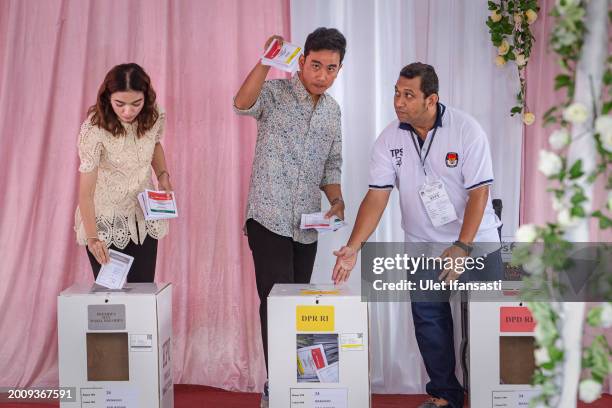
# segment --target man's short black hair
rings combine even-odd
[[[337,52],[340,54],[340,63],[342,63],[346,50],[346,40],[344,36],[341,32],[334,28],[320,27],[308,35],[304,47],[304,58],[312,51],[329,50]]]
[[[400,76],[410,79],[420,77],[421,79],[421,84],[420,89],[424,94],[427,97],[433,94],[438,94],[439,88],[438,76],[437,75],[434,68],[430,65],[418,62],[412,63],[404,67],[400,72]]]

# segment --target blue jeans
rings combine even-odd
[[[411,304],[417,342],[428,374],[431,380],[426,386],[426,392],[430,395],[447,400],[452,408],[463,408],[464,391],[455,374],[455,359],[453,321],[447,293],[446,300],[434,301],[418,301],[418,298],[413,300]],[[488,255],[484,263],[485,267],[483,275],[474,280],[482,281],[503,279],[503,264],[499,250]],[[439,271],[428,274],[437,280]]]

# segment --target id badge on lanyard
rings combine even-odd
[[[418,147],[414,137],[418,137],[411,132],[412,140],[418,155],[421,166],[426,178],[426,182],[419,189],[419,195],[425,207],[428,216],[434,227],[442,226],[458,219],[455,209],[447,193],[442,181],[429,176],[426,171],[425,162],[434,140],[437,130],[436,126],[424,157],[421,159],[421,151]]]

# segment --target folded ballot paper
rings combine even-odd
[[[296,45],[286,42],[284,42],[281,47],[279,40],[275,39],[268,47],[261,59],[261,63],[264,65],[272,66],[284,71],[293,73],[293,72],[297,71],[299,57],[302,52],[302,48]]]
[[[306,214],[302,214],[300,229],[314,229],[321,233],[337,231],[339,229],[347,225],[345,221],[336,216],[333,216],[329,218],[325,218],[326,212],[316,212],[318,213]]]
[[[142,209],[144,216],[146,220],[154,220],[175,218],[178,217],[178,212],[174,192],[145,190],[138,195],[138,200]]]
[[[311,382],[330,383],[339,382],[339,367],[338,338],[338,334],[316,334],[312,335],[298,335],[297,342],[297,382],[301,383],[306,382]]]
[[[126,282],[128,274],[133,262],[134,258],[129,255],[110,249],[109,252],[109,261],[107,264],[103,264],[96,279],[95,283],[108,289],[119,290],[123,288]]]

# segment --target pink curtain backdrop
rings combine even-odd
[[[95,102],[96,92],[106,72],[116,63],[139,62],[151,76],[161,105],[167,110],[167,128],[163,142],[180,210],[180,218],[171,222],[171,234],[160,243],[156,282],[173,282],[174,351],[175,383],[205,384],[232,390],[251,391],[261,388],[265,375],[258,317],[258,301],[250,252],[241,231],[256,133],[254,120],[240,119],[232,112],[232,97],[262,51],[264,40],[274,32],[289,37],[289,0],[218,0],[200,1],[140,0],[70,1],[0,0],[0,183],[3,193],[0,209],[0,368],[0,386],[37,386],[58,384],[56,303],[59,292],[78,281],[94,281],[84,248],[76,246],[72,218],[77,200],[78,160],[76,147],[78,131],[88,106]]]
[[[554,78],[561,72],[556,55],[549,47],[549,38],[551,30],[554,25],[554,19],[549,14],[555,4],[555,0],[543,0],[539,2],[541,9],[538,19],[532,26],[532,30],[536,39],[527,69],[527,100],[529,108],[536,116],[536,120],[533,125],[525,127],[523,149],[522,184],[522,193],[520,205],[520,223],[536,223],[541,224],[556,221],[556,214],[552,209],[550,198],[542,200],[548,186],[548,181],[538,170],[538,158],[540,149],[552,150],[548,143],[548,137],[556,127],[551,125],[545,128],[541,125],[543,114],[556,103],[565,97],[565,89],[554,91]],[[602,231],[597,227],[597,221],[592,221],[591,226],[591,241],[612,242],[612,230]],[[605,207],[607,196],[603,182],[599,182],[595,187],[593,204],[597,208]],[[610,52],[612,47],[609,42]]]

